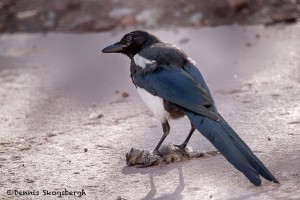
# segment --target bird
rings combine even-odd
[[[256,186],[261,186],[261,181],[260,176],[274,183],[279,183],[279,182],[239,136],[224,119],[218,111],[210,91],[202,75],[198,69],[195,62],[181,49],[175,45],[162,42],[158,37],[148,32],[141,30],[136,30],[126,34],[117,42],[102,49],[102,53],[117,53],[124,54],[130,58],[130,76],[141,98],[149,109],[153,112],[153,116],[161,123],[163,134],[153,152],[155,155],[160,155],[159,150],[163,142],[169,133],[170,129],[169,120],[173,119],[175,120],[185,116],[191,121],[191,128],[186,138],[182,144],[176,146],[183,152],[185,152],[186,147],[191,137],[196,129],[213,144],[213,145],[235,168],[241,172]]]

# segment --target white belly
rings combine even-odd
[[[145,90],[141,88],[138,88],[138,92],[140,96],[146,105],[153,113],[154,117],[160,121],[161,123],[164,122],[170,118],[170,114],[165,110],[163,104],[163,100],[161,97],[155,96],[154,96]]]

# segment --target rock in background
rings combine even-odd
[[[157,1],[159,0],[150,1],[128,0],[129,1],[111,0],[107,1],[103,0],[94,1],[74,0],[55,0],[51,1],[43,0],[29,0],[25,1],[9,0],[2,0],[0,3],[0,32],[46,32],[50,31],[61,32],[94,32],[105,31],[113,29],[135,29],[152,28],[176,26],[200,27],[205,26],[213,26],[236,23],[241,24],[260,24],[271,25],[279,23],[294,23],[299,19],[300,13],[300,1],[288,0],[278,1],[272,0],[256,1],[238,0],[186,1]]]

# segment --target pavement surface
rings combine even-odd
[[[164,41],[177,44],[198,63],[199,68],[206,79],[214,96],[220,112],[282,184],[277,185],[264,180],[261,187],[255,187],[220,155],[147,168],[126,167],[125,154],[132,148],[154,148],[162,134],[161,128],[141,101],[129,77],[129,59],[121,55],[106,55],[99,53],[103,47],[118,40],[124,33],[113,35],[109,33],[76,35],[72,34],[22,34],[0,35],[0,199],[56,199],[59,191],[86,191],[80,199],[196,199],[300,199],[300,55],[299,24],[288,26],[275,26],[267,28],[260,26],[224,26],[216,28],[149,30]],[[182,143],[190,128],[187,118],[177,121],[171,121],[171,134],[167,137],[165,144]],[[210,151],[215,149],[201,134],[195,132],[189,145],[195,150]],[[73,195],[64,195],[62,199],[74,199]],[[31,195],[20,195],[24,191],[31,191]],[[8,195],[7,190],[15,190],[13,195]],[[48,190],[52,194],[44,195],[43,190]]]

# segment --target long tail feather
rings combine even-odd
[[[261,182],[259,175],[272,182],[279,183],[278,181],[264,165],[253,153],[250,149],[245,143],[238,135],[227,123],[219,114],[220,121],[215,121],[189,111],[185,111],[187,116],[198,130],[210,141],[231,164],[245,175],[254,185],[259,186]]]

